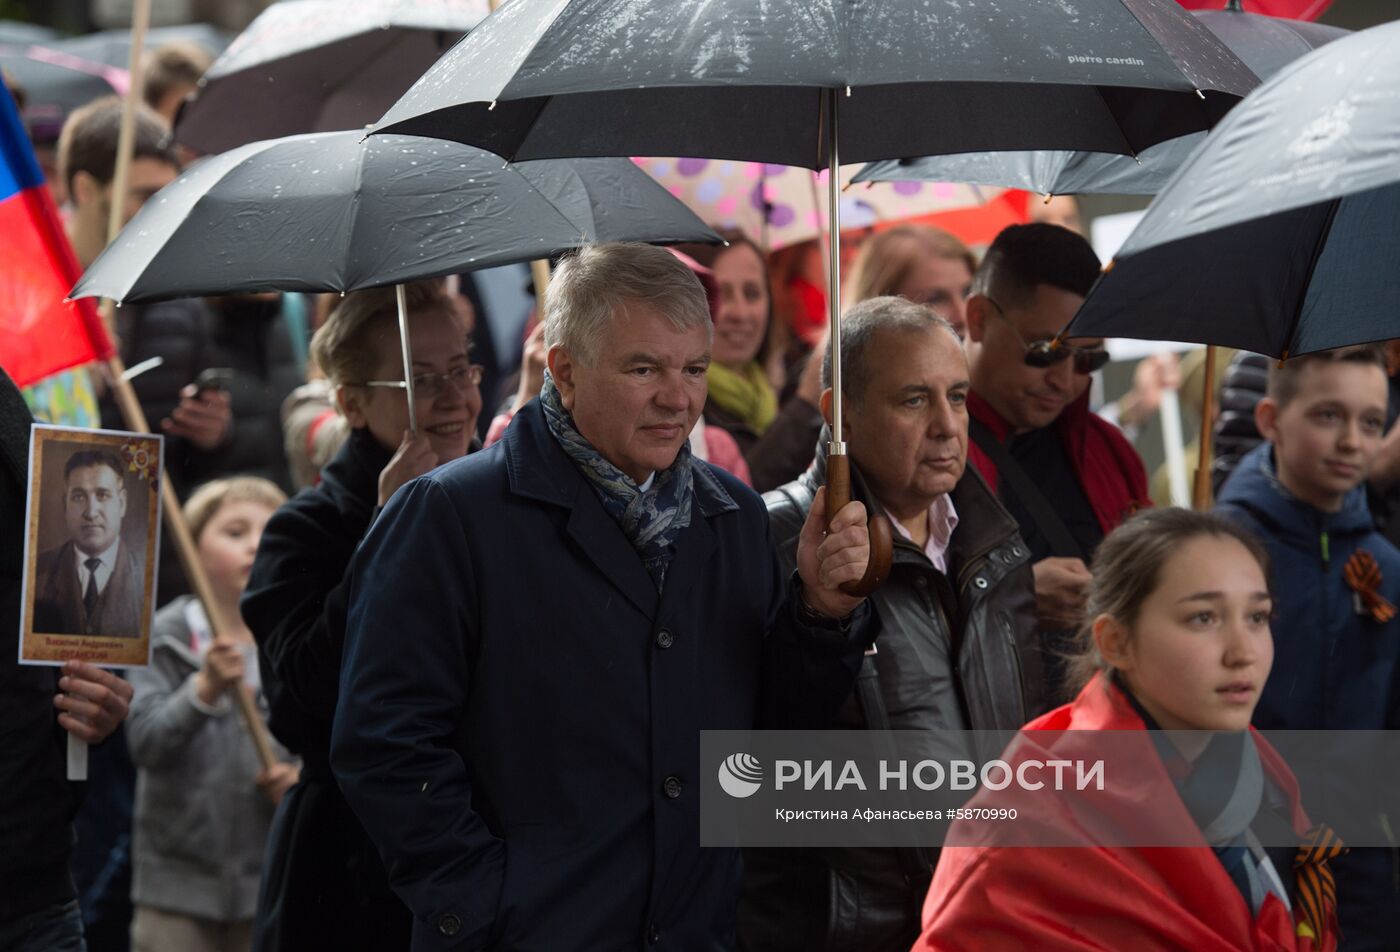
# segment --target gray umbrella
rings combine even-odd
[[[852,181],[949,181],[1015,187],[1046,194],[1155,194],[1204,139],[1203,131],[1151,146],[1135,157],[1085,151],[1045,151],[981,152],[869,163]],[[1245,13],[1238,0],[1231,0],[1223,11],[1198,11],[1193,14],[1226,44],[1259,77],[1266,78],[1313,49],[1346,35],[1350,31],[1314,23]]]
[[[1400,336],[1400,243],[1395,236],[1400,217],[1400,22],[1392,22],[1337,40],[1280,72],[1238,106],[1168,183],[1089,296],[1065,335],[1124,337],[1227,345],[1279,357]]]
[[[1257,79],[1222,43],[1170,0],[879,0],[510,0],[430,69],[382,119],[375,130],[428,135],[468,142],[516,160],[571,155],[697,156],[762,161],[829,171],[829,199],[833,214],[828,263],[834,432],[829,454],[830,511],[834,514],[847,496],[840,357],[838,152],[848,162],[948,152],[1038,148],[1087,149],[1128,154],[1213,124]],[[871,572],[858,588],[866,593],[890,565],[872,557]]]
[[[185,104],[176,124],[176,139],[201,153],[216,153],[255,141],[302,133],[361,128],[377,119],[430,65],[488,13],[488,0],[294,0],[269,6],[225,51],[207,72],[195,97]]]
[[[60,34],[51,28],[20,21],[8,20],[0,20],[0,42],[18,45],[25,45],[50,42],[59,38]]]
[[[87,60],[125,68],[129,66],[132,34],[130,29],[110,29],[50,42],[49,45]],[[151,28],[145,33],[144,48],[149,52],[172,42],[192,43],[202,48],[212,57],[219,56],[229,45],[233,35],[208,24],[195,24]]]

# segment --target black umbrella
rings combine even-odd
[[[1135,157],[1085,151],[984,152],[871,162],[854,177],[853,182],[896,181],[951,181],[1015,187],[1046,194],[1156,194],[1205,137],[1203,131],[1151,146]],[[1230,0],[1225,10],[1197,11],[1193,14],[1227,45],[1258,77],[1267,78],[1307,52],[1348,34],[1348,30],[1307,22],[1246,13],[1238,0]]]
[[[1161,192],[1089,296],[1063,336],[1109,336],[1228,345],[1281,358],[1345,345],[1400,337],[1400,243],[1395,236],[1400,217],[1400,22],[1393,22],[1339,39],[1280,72],[1237,106]]]
[[[269,6],[211,66],[194,97],[184,105],[176,125],[176,139],[200,152],[216,153],[255,141],[302,133],[358,129],[376,120],[430,65],[488,13],[487,0],[294,0]]]
[[[830,208],[837,209],[838,151],[847,162],[975,150],[1073,148],[1132,154],[1164,140],[1209,127],[1258,80],[1211,33],[1169,0],[1084,0],[1032,3],[1021,0],[785,0],[510,0],[430,69],[383,118],[376,129],[462,140],[515,160],[566,155],[683,155],[752,160],[829,170]],[[831,486],[834,513],[844,499],[839,304],[839,222],[832,221],[829,268],[834,397]]]
[[[551,256],[590,241],[719,242],[719,236],[627,159],[550,160],[507,166],[497,156],[457,143],[406,136],[381,136],[363,142],[359,131],[298,136],[248,145],[202,161],[150,200],[83,275],[71,295],[138,302],[177,297],[263,291],[351,291]]]

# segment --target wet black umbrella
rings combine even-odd
[[[357,131],[296,136],[250,144],[200,162],[151,199],[89,268],[72,294],[139,302],[179,297],[265,291],[349,291],[547,257],[591,241],[632,240],[658,243],[720,240],[701,220],[626,159],[551,160],[507,165],[495,155],[461,144],[411,136],[364,137]]]
[[[377,119],[430,65],[488,13],[488,0],[294,0],[269,6],[211,66],[194,97],[184,105],[176,125],[176,139],[201,153],[216,153],[255,141],[303,133],[361,128]]]
[[[1221,42],[1170,0],[1068,0],[1034,3],[1015,0],[671,0],[510,0],[430,69],[381,120],[375,130],[436,136],[471,143],[515,160],[570,155],[673,155],[752,160],[829,170],[830,207],[837,209],[837,160],[860,161],[948,152],[1036,148],[1087,149],[1128,154],[1214,124],[1258,80]],[[839,304],[839,222],[833,222],[829,263],[834,397],[830,478],[834,513],[844,499]]]
[[[1400,21],[1341,38],[1283,70],[1237,106],[1161,192],[1089,296],[1065,335],[1184,341],[1225,345],[1280,357],[1400,336],[1400,241],[1395,240],[1400,205]]]
[[[869,163],[852,181],[951,181],[1021,188],[1045,194],[1155,194],[1204,139],[1203,131],[1154,145],[1134,157],[1086,151],[981,152]],[[1226,44],[1260,79],[1270,77],[1290,62],[1327,43],[1346,35],[1350,31],[1314,23],[1245,13],[1238,0],[1230,0],[1225,10],[1197,11],[1193,14]]]
[[[720,242],[719,236],[627,159],[550,160],[506,166],[499,157],[465,145],[410,136],[381,136],[363,142],[361,133],[352,131],[298,136],[247,145],[199,163],[150,200],[84,274],[71,295],[137,302],[189,296],[265,291],[345,291],[427,278],[550,256],[591,241]],[[400,292],[401,340],[407,365],[406,319]]]

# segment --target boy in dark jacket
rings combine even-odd
[[[1268,547],[1272,563],[1274,666],[1252,720],[1261,729],[1379,730],[1400,727],[1400,693],[1396,689],[1400,655],[1400,621],[1393,606],[1400,603],[1400,552],[1377,531],[1367,506],[1364,482],[1385,430],[1388,389],[1383,352],[1371,345],[1300,356],[1270,370],[1267,396],[1256,407],[1256,422],[1267,441],[1244,457],[1221,491],[1218,510],[1250,527]],[[1395,848],[1358,849],[1335,863],[1341,926],[1347,950],[1400,949],[1400,893],[1397,889]],[[1370,564],[1378,569],[1379,579],[1373,586],[1361,580]],[[1376,840],[1386,840],[1385,827],[1378,815]]]

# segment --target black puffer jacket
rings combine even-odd
[[[65,734],[58,725],[52,701],[57,691],[58,669],[17,664],[19,634],[30,413],[9,377],[0,369],[0,924],[74,897],[74,888],[68,871],[78,787],[65,779]]]
[[[1013,730],[1052,707],[1039,653],[1033,577],[1028,552],[1014,521],[970,466],[950,496],[959,518],[948,552],[949,575],[937,570],[920,548],[896,536],[892,577],[871,596],[881,630],[872,664],[891,729],[925,731],[944,729]],[[920,934],[920,910],[931,874],[932,851],[873,849],[745,850],[745,890],[740,912],[741,940],[749,952],[814,949],[907,950]],[[825,441],[811,469],[798,480],[766,495],[774,541],[790,571],[795,565],[797,541],[817,488],[825,483]],[[857,692],[845,703],[831,728],[864,730],[871,724]],[[852,467],[853,494],[873,512],[881,511]]]
[[[1220,414],[1213,427],[1212,495],[1218,497],[1225,482],[1243,457],[1263,441],[1254,419],[1255,406],[1266,394],[1269,359],[1262,355],[1241,351],[1232,360],[1221,385]]]

